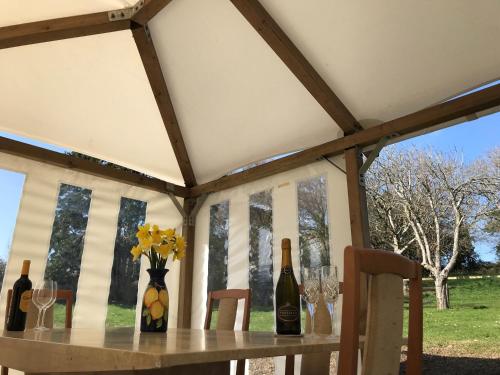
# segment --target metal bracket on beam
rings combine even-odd
[[[136,4],[130,7],[116,10],[109,11],[108,13],[108,17],[109,21],[118,21],[127,19],[131,19],[143,6],[145,2],[145,0],[139,0]]]
[[[165,189],[167,193],[174,193],[175,191],[175,185],[168,182],[165,182]]]

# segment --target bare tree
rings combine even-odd
[[[438,309],[445,309],[449,307],[447,281],[450,272],[456,264],[459,253],[460,236],[465,226],[470,230],[478,229],[483,223],[486,217],[499,207],[499,174],[491,155],[489,159],[467,164],[457,152],[449,154],[418,150],[402,151],[390,146],[374,164],[367,178],[368,194],[372,210],[371,221],[377,223],[373,229],[376,238],[382,238],[391,249],[399,253],[405,252],[411,244],[416,248],[416,254],[422,265],[432,276],[435,282],[437,305]]]

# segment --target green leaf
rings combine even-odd
[[[144,310],[143,308],[142,316],[145,317],[149,315],[150,315],[149,309],[145,308]]]
[[[168,310],[166,307],[164,313],[163,317],[166,322],[168,319]]]
[[[160,328],[161,327],[163,322],[161,318],[157,320],[156,324],[156,328]]]
[[[150,315],[148,315],[146,319],[147,324],[148,326],[152,324],[151,323],[152,320]]]

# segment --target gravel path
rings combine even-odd
[[[433,348],[424,353],[423,374],[428,375],[500,375],[500,354],[481,358],[462,356],[455,354],[452,349],[442,348]],[[263,358],[261,359],[253,359],[249,361],[249,374],[254,375],[274,375],[274,363],[272,358]],[[406,351],[402,355],[401,375],[405,374],[405,370]],[[332,359],[331,363],[330,374],[336,374],[334,360]]]

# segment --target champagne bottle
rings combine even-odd
[[[293,271],[291,255],[291,250],[290,239],[284,238],[282,241],[282,260],[281,273],[276,288],[275,296],[276,330],[277,334],[288,335],[301,335],[300,305],[300,297],[299,288],[295,277]]]
[[[30,260],[24,260],[22,268],[21,277],[14,283],[12,297],[8,315],[7,330],[14,331],[21,331],[25,330],[26,318],[31,299],[32,291],[32,283],[28,277],[30,265]]]

